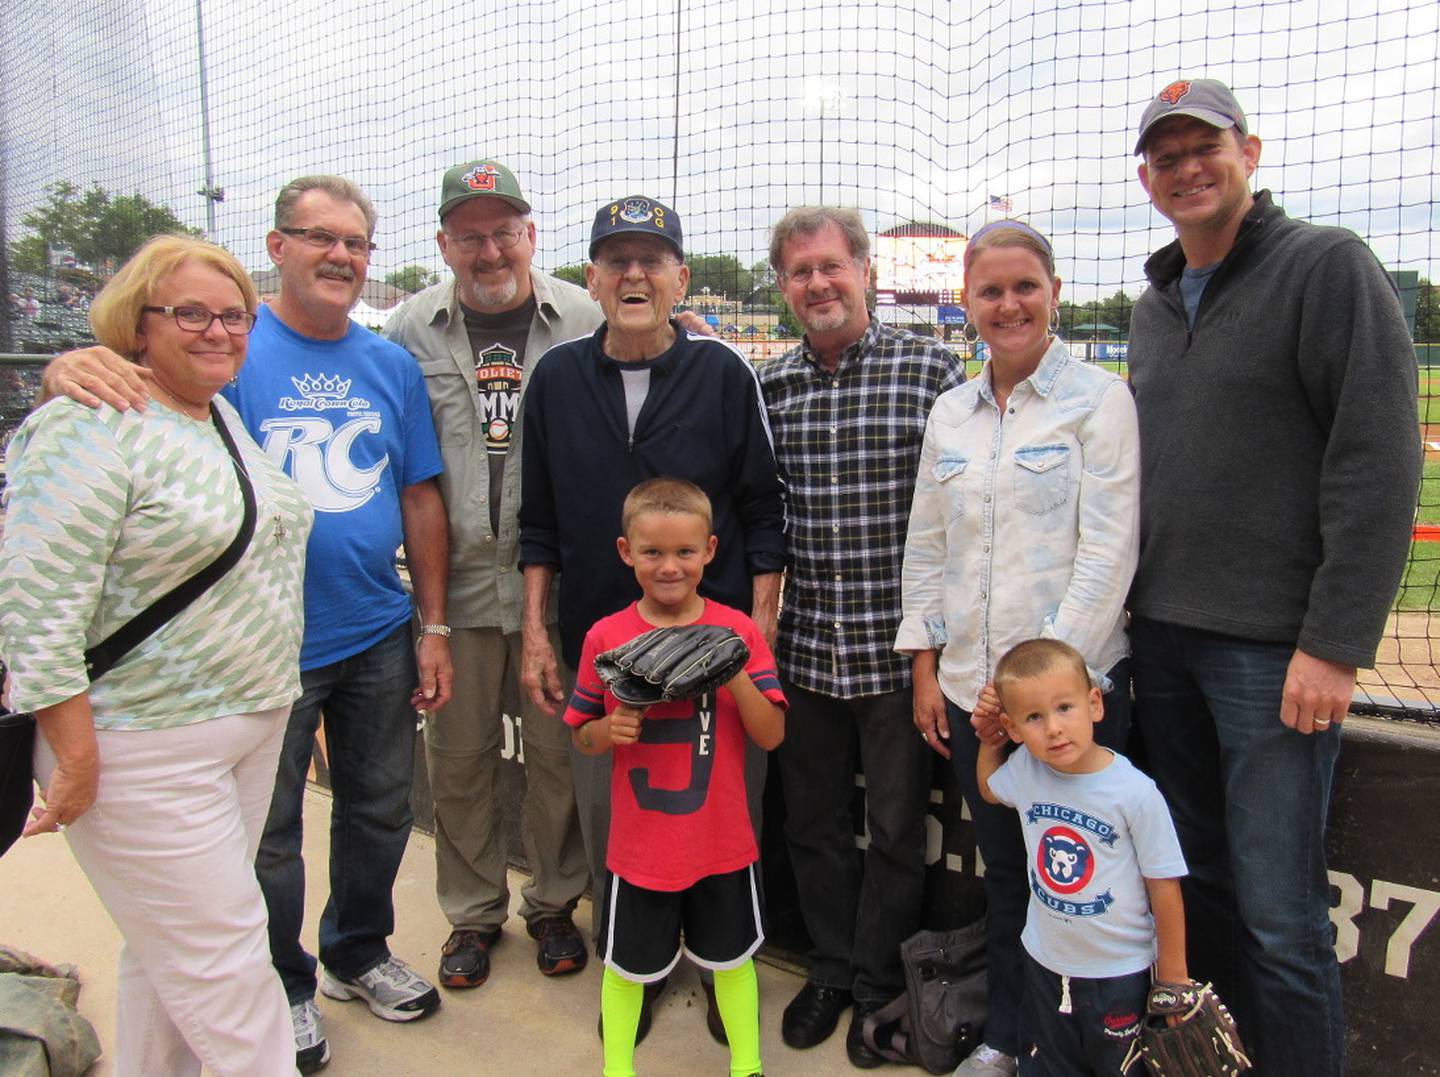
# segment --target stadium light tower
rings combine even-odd
[[[824,205],[825,163],[825,120],[828,112],[838,113],[844,96],[838,82],[830,79],[811,79],[807,84],[805,100],[808,107],[818,107],[819,115],[819,141],[820,145],[819,168],[819,203]]]
[[[224,189],[216,186],[213,179],[210,134],[207,75],[203,26],[202,0],[195,0],[195,12],[199,66],[199,78],[201,109],[204,185],[198,192],[206,201],[206,213],[207,219],[206,238],[216,242],[216,203],[224,201]]]

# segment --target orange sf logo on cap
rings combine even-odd
[[[1191,82],[1187,80],[1173,82],[1159,93],[1158,98],[1165,101],[1173,106],[1179,102],[1190,90]]]

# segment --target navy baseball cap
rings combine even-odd
[[[667,242],[683,262],[684,257],[681,222],[674,211],[656,200],[643,196],[627,196],[608,203],[597,212],[592,229],[588,255],[593,262],[598,245],[604,240],[617,235],[632,234],[656,236]]]
[[[1164,88],[1147,107],[1142,117],[1134,154],[1139,155],[1143,153],[1145,142],[1150,131],[1158,122],[1172,115],[1190,116],[1219,129],[1236,128],[1242,136],[1248,134],[1245,117],[1238,102],[1229,88],[1219,81],[1210,79],[1177,80]]]

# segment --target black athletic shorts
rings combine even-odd
[[[704,877],[683,891],[659,891],[642,888],[612,874],[602,905],[602,930],[596,954],[618,974],[629,980],[648,983],[662,979],[675,967],[683,950],[697,965],[715,970],[741,966],[763,943],[761,892],[755,863],[734,872]]]

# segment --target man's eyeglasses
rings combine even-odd
[[[142,306],[141,311],[172,315],[180,329],[196,332],[206,333],[215,320],[219,320],[225,331],[233,335],[246,335],[251,331],[256,321],[256,315],[242,309],[230,309],[216,313],[196,304],[175,306]]]
[[[341,236],[324,229],[314,228],[300,228],[286,227],[277,229],[283,234],[301,239],[306,244],[317,249],[329,250],[338,242],[343,243],[348,252],[355,256],[368,258],[370,253],[378,249],[378,245],[363,236]]]
[[[601,257],[595,260],[595,264],[606,273],[617,276],[622,275],[628,271],[631,265],[638,264],[643,273],[648,275],[658,273],[677,263],[673,257],[661,255],[649,255],[632,257],[613,255]]]
[[[487,241],[492,241],[499,250],[508,250],[517,245],[526,233],[524,229],[499,229],[492,233],[471,233],[459,236],[447,234],[449,241],[466,254],[476,254],[483,250]]]
[[[803,265],[779,274],[782,281],[791,282],[803,286],[809,283],[813,276],[818,273],[823,277],[830,280],[837,279],[846,273],[853,263],[853,259],[844,261],[829,261],[815,267]]]

